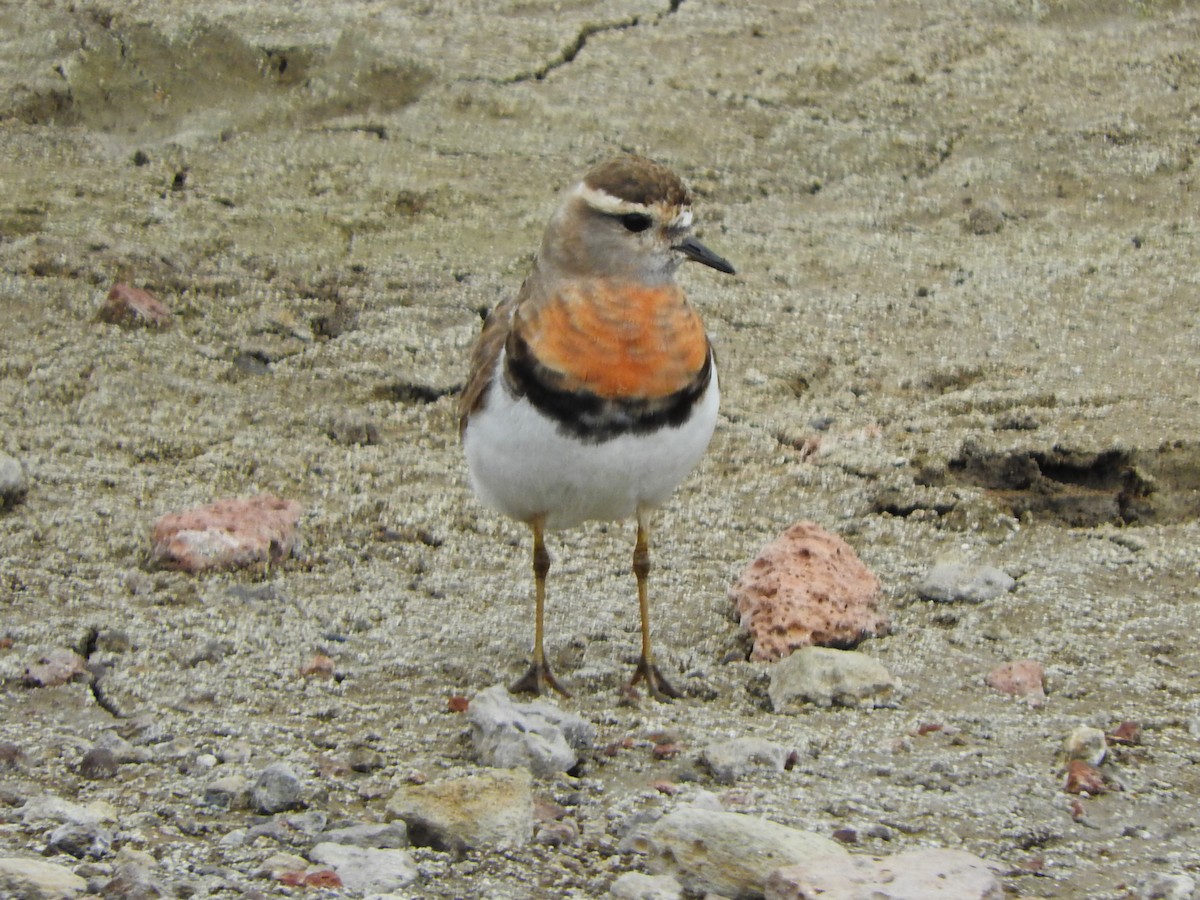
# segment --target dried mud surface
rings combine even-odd
[[[640,857],[617,850],[627,821],[710,788],[731,807],[825,834],[850,826],[865,836],[855,852],[888,853],[919,845],[957,846],[1002,863],[1006,888],[1019,896],[1117,898],[1149,873],[1200,873],[1200,655],[1193,637],[1200,605],[1200,359],[1196,136],[1200,131],[1200,11],[1177,3],[677,3],[206,3],[203,14],[150,0],[120,6],[7,3],[0,14],[0,447],[30,470],[26,501],[0,513],[0,722],[28,759],[9,779],[9,803],[42,792],[112,803],[127,841],[156,855],[163,884],[201,897],[284,890],[252,875],[275,845],[220,846],[249,814],[208,809],[190,758],[210,752],[244,775],[283,759],[306,778],[309,804],[337,821],[378,819],[394,785],[416,770],[434,779],[473,768],[463,720],[446,702],[519,674],[532,630],[527,535],[472,499],[457,444],[452,402],[481,313],[518,286],[559,188],[612,151],[638,150],[675,165],[694,187],[705,241],[739,268],[732,280],[693,268],[682,275],[719,348],[723,418],[707,459],[658,518],[653,591],[660,660],[691,696],[678,704],[616,704],[637,641],[629,526],[588,527],[555,538],[549,622],[551,652],[605,745],[633,737],[633,747],[538,788],[544,798],[574,798],[575,844],[455,857],[420,849],[417,897],[597,897]],[[765,664],[751,663],[724,594],[761,545],[801,518],[842,533],[883,582],[894,633],[862,645],[905,683],[898,707],[774,716],[764,702]],[[198,577],[147,569],[151,521],[167,511],[266,490],[304,504],[299,558],[270,570]],[[1079,723],[1109,729],[1128,719],[1143,726],[1142,744],[1117,751],[1104,769],[1117,791],[1081,801],[1063,792],[1059,743]],[[762,736],[806,750],[786,775],[718,787],[692,761],[712,736]],[[975,607],[918,601],[913,583],[945,557],[1000,566],[1018,579],[1013,593]],[[93,318],[115,280],[150,288],[175,312],[170,330],[125,330]],[[33,690],[19,684],[25,666],[59,646],[75,646],[105,668],[98,699],[87,684]],[[156,763],[123,766],[112,780],[82,779],[78,759],[105,729],[154,745]],[[1047,666],[1049,702],[1033,710],[987,689],[983,676],[998,663],[1032,656]],[[45,842],[0,810],[0,852],[40,854]],[[383,754],[384,768],[359,774],[338,763],[364,745]],[[318,651],[336,659],[337,679],[302,679],[298,670]],[[654,761],[647,738],[671,733],[686,749],[676,760]],[[649,788],[664,777],[686,786],[679,799]]]

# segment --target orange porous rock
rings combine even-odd
[[[800,648],[814,645],[849,650],[868,637],[884,635],[890,627],[886,616],[879,611],[880,582],[844,540],[809,521],[795,524],[764,548],[756,559],[747,566],[728,592],[741,618],[741,623],[754,637],[753,659],[777,660]]]

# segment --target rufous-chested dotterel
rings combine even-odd
[[[648,590],[650,513],[662,504],[702,457],[716,424],[719,391],[713,352],[701,319],[674,278],[681,261],[692,260],[731,275],[733,267],[694,238],[690,193],[669,168],[643,157],[625,156],[598,164],[567,192],[549,222],[535,265],[516,296],[497,305],[488,318],[472,354],[470,377],[460,400],[460,429],[474,490],[487,505],[532,528],[536,613],[532,665],[511,689],[541,693],[548,687],[567,695],[549,668],[543,648],[545,591],[550,562],[544,533],[590,520],[637,519],[637,534],[633,558],[641,618],[641,655],[627,690],[642,682],[657,699],[680,696],[655,665],[651,649]]]

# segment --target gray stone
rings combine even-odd
[[[113,838],[112,831],[98,824],[65,823],[52,831],[49,838],[49,847],[55,851],[67,854],[78,859],[100,859],[110,854]]]
[[[472,740],[477,756],[484,764],[500,768],[526,767],[536,776],[545,777],[569,770],[577,764],[580,752],[591,747],[595,739],[595,728],[580,716],[566,712],[544,700],[527,703],[517,703],[503,686],[495,686],[479,693],[471,702],[468,711],[468,718],[472,726]]]
[[[151,753],[146,747],[136,747],[113,731],[106,731],[96,740],[95,749],[110,751],[117,764],[135,764],[148,762],[153,758]]]
[[[713,892],[736,900],[761,897],[766,879],[774,869],[824,856],[845,862],[850,856],[839,844],[822,836],[788,827],[757,817],[736,813],[686,807],[664,816],[649,832],[649,863],[654,871],[673,875],[691,892]]]
[[[152,876],[144,866],[134,862],[125,862],[116,867],[113,878],[106,883],[101,892],[103,898],[120,898],[120,900],[151,900],[170,895]]]
[[[406,826],[401,820],[389,823],[368,823],[327,830],[321,835],[322,841],[364,848],[389,849],[398,849],[408,847],[409,841]]]
[[[18,460],[6,454],[0,453],[0,511],[13,507],[24,499],[28,490],[28,481],[23,464]]]
[[[1011,576],[997,568],[989,566],[979,566],[958,562],[947,562],[934,565],[917,586],[917,592],[922,598],[942,602],[963,602],[978,603],[993,599],[1012,590],[1016,582]]]
[[[842,705],[856,707],[895,706],[894,694],[900,683],[879,662],[860,653],[820,647],[807,647],[776,663],[771,670],[768,694],[775,712],[795,711],[807,702],[822,706]]]
[[[619,900],[679,900],[682,896],[682,885],[671,876],[652,876],[636,872],[627,872],[618,877],[610,887],[610,894]]]
[[[314,862],[331,866],[347,889],[365,892],[385,893],[400,889],[415,881],[418,873],[415,864],[407,852],[397,849],[363,848],[334,843],[323,842],[316,845],[310,853],[310,859]]]
[[[403,819],[407,825],[409,838],[414,845],[457,850],[483,846],[516,847],[529,843],[533,830],[533,802],[530,771],[523,768],[494,771],[427,784],[403,786],[388,802],[386,812],[389,819]]]
[[[760,738],[739,738],[707,745],[702,752],[701,760],[712,772],[715,778],[722,783],[729,784],[754,773],[783,773],[790,751],[779,744]]]
[[[112,751],[101,747],[93,747],[85,753],[79,764],[78,771],[82,777],[93,780],[103,780],[111,778],[115,775],[118,769],[118,764]]]
[[[1191,900],[1195,895],[1196,882],[1192,877],[1182,874],[1155,874],[1141,879],[1138,883],[1132,896],[1139,900]]]
[[[818,858],[778,869],[767,879],[764,892],[765,900],[806,900],[811,897],[836,898],[869,898],[879,900],[1003,900],[1004,893],[990,863],[964,851],[951,849],[921,848],[882,858],[855,856],[840,860],[829,857]]]
[[[223,809],[234,810],[248,808],[250,801],[250,788],[248,780],[243,776],[234,774],[219,778],[209,783],[205,788],[203,801],[206,805]]]
[[[0,858],[0,896],[14,900],[70,900],[86,890],[87,882],[63,866],[41,860],[12,857]]]
[[[283,763],[275,763],[263,769],[251,789],[250,795],[253,808],[262,813],[268,815],[296,808],[301,805],[302,787],[300,780],[290,767]]]
[[[304,812],[290,815],[283,818],[286,826],[307,837],[314,838],[324,832],[327,826],[328,817],[325,812],[318,810],[308,810]]]

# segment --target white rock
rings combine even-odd
[[[753,773],[783,773],[790,751],[779,744],[760,738],[738,738],[732,740],[713,743],[703,749],[701,759],[719,782],[730,784]]]
[[[391,892],[404,887],[416,880],[418,872],[412,859],[405,850],[366,848],[326,842],[316,844],[310,853],[310,860],[332,867],[345,887],[351,890],[366,892]]]
[[[616,879],[610,887],[611,896],[620,900],[679,900],[682,896],[682,886],[675,879],[668,876],[652,876],[635,872],[627,872]]]
[[[978,566],[960,562],[944,562],[934,565],[917,586],[917,592],[922,598],[941,602],[963,602],[980,603],[1002,595],[1012,590],[1016,583],[1014,579],[998,568],[987,566]]]
[[[0,896],[14,900],[70,900],[87,889],[87,882],[64,867],[46,861],[14,857],[0,858]]]
[[[840,861],[827,857],[778,869],[767,878],[764,893],[765,900],[806,900],[816,896],[833,900],[857,900],[864,897],[873,900],[1002,900],[1004,893],[989,863],[964,851],[948,849],[922,848],[883,858],[856,856]]]
[[[580,716],[564,711],[544,700],[518,704],[503,686],[494,686],[473,697],[468,710],[468,718],[472,726],[472,738],[476,753],[482,763],[499,768],[528,767],[535,776],[545,777],[569,770],[578,763],[579,752],[590,748],[595,740],[594,727]]]
[[[103,823],[111,823],[116,821],[116,811],[111,805],[103,801],[94,801],[86,806],[70,802],[51,794],[44,794],[27,801],[21,810],[22,820],[25,824],[30,824],[49,821],[71,824],[91,826]]]
[[[486,845],[505,847],[523,846],[531,840],[533,831],[533,802],[530,773],[527,768],[492,771],[429,784],[404,786],[387,802],[386,813],[389,819],[403,819],[407,825],[409,838],[415,845],[458,850]]]
[[[1137,883],[1135,897],[1139,900],[1193,900],[1196,884],[1195,880],[1189,876],[1181,874],[1155,874],[1142,879]]]
[[[1068,761],[1078,759],[1087,762],[1093,766],[1099,766],[1107,755],[1107,743],[1105,733],[1100,729],[1084,725],[1079,725],[1064,739],[1063,750]]]
[[[768,875],[777,868],[828,855],[845,862],[849,855],[842,847],[830,839],[749,815],[686,807],[666,815],[650,829],[648,836],[649,864],[653,872],[673,874],[689,891],[712,892],[731,898],[760,898]]]
[[[894,694],[899,683],[881,663],[860,653],[821,647],[805,647],[772,666],[768,694],[775,712],[794,711],[806,702],[824,706],[839,705],[863,707],[894,706]]]

